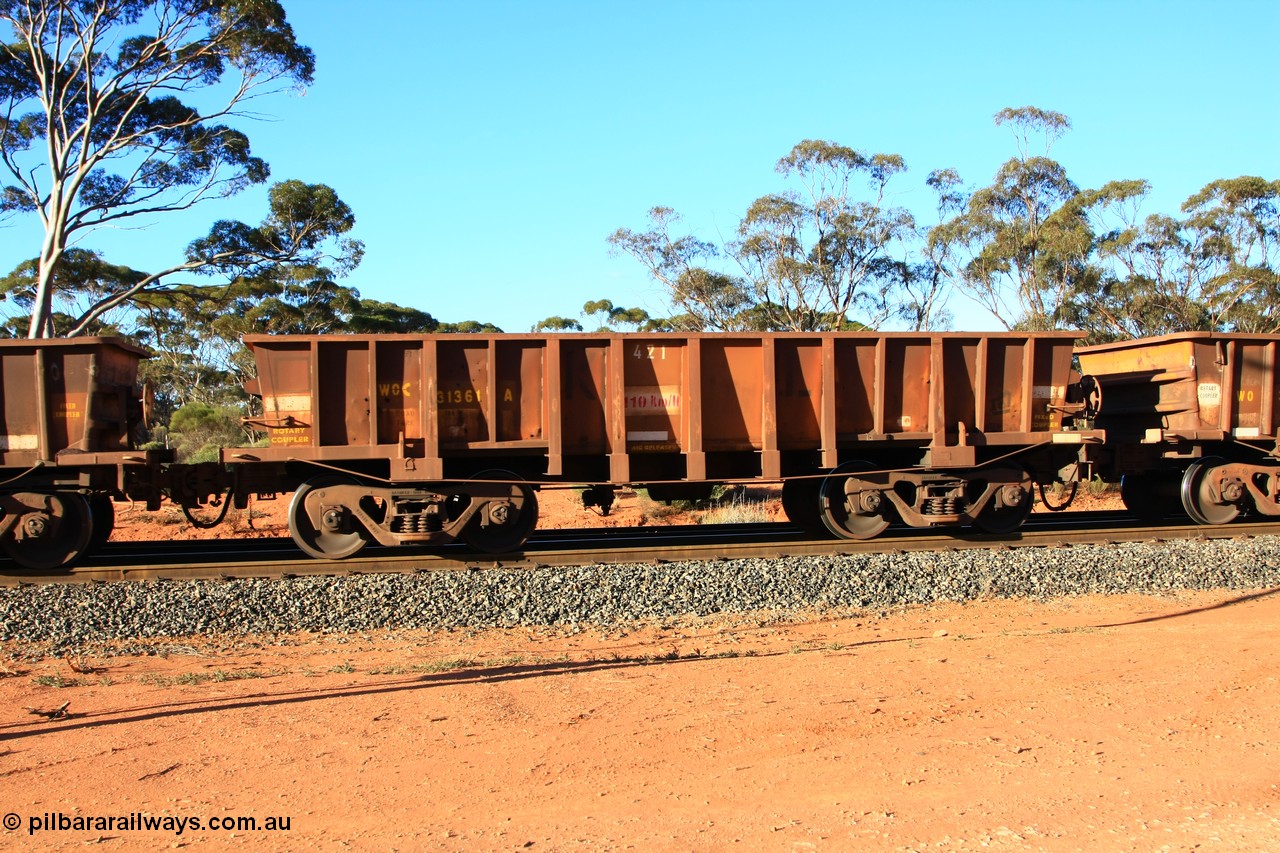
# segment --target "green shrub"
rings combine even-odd
[[[190,403],[174,412],[169,425],[169,443],[176,451],[178,459],[185,462],[217,461],[218,451],[221,447],[238,446],[244,442],[245,434],[241,424],[241,412],[238,408],[229,406],[216,406],[200,403]]]

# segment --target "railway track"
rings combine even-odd
[[[316,560],[301,554],[289,538],[110,543],[98,554],[71,569],[50,573],[30,572],[8,563],[0,564],[0,585],[12,586],[60,583],[96,583],[129,580],[231,579],[482,570],[488,568],[532,568],[602,564],[652,563],[884,553],[1056,547],[1125,542],[1226,539],[1280,534],[1280,526],[1272,522],[1243,522],[1209,527],[1178,519],[1136,526],[1130,516],[1118,510],[1035,516],[1015,535],[1000,536],[950,529],[944,532],[897,526],[876,539],[867,541],[814,539],[787,524],[760,524],[543,530],[534,535],[521,552],[495,557],[478,555],[462,547],[430,549],[368,547],[356,558],[339,561]]]

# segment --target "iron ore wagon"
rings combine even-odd
[[[771,334],[443,335],[246,336],[259,376],[248,390],[261,398],[263,414],[251,421],[270,436],[269,447],[225,449],[223,458],[238,494],[294,490],[289,527],[299,547],[317,558],[347,558],[372,541],[388,544],[466,542],[482,552],[518,550],[537,524],[537,489],[547,485],[582,484],[584,502],[609,509],[617,487],[642,485],[658,500],[706,495],[716,482],[783,482],[783,505],[795,524],[847,538],[872,538],[897,519],[914,526],[969,525],[1000,534],[1017,530],[1032,508],[1034,487],[1077,476],[1087,447],[1104,439],[1093,427],[1090,388],[1072,374],[1073,334],[781,333]]]
[[[999,535],[1017,530],[1032,508],[1034,488],[1099,474],[1123,479],[1122,495],[1136,514],[1185,511],[1201,523],[1223,524],[1248,511],[1280,516],[1276,449],[1277,337],[1193,333],[1073,350],[1073,333],[854,333],[331,336],[248,336],[259,376],[247,389],[261,399],[261,413],[249,420],[269,437],[266,446],[224,449],[220,463],[179,464],[167,450],[145,450],[146,398],[136,379],[146,351],[113,338],[0,342],[0,545],[18,565],[40,570],[68,564],[109,537],[113,499],[157,505],[166,497],[187,511],[214,502],[245,506],[250,496],[291,491],[290,532],[303,551],[321,558],[350,557],[370,542],[439,544],[462,541],[486,553],[518,550],[536,526],[539,488],[581,486],[584,502],[608,510],[618,487],[643,485],[656,500],[704,497],[717,482],[781,482],[783,504],[792,522],[816,533],[859,539],[874,537],[896,520],[916,527],[969,525]]]

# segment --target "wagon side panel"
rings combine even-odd
[[[706,451],[759,451],[763,445],[764,423],[763,417],[766,388],[763,370],[763,338],[735,339],[725,340],[704,340],[701,348],[703,444]]]
[[[780,449],[786,451],[815,450],[821,448],[821,419],[823,400],[823,350],[821,341],[815,338],[779,338],[776,345],[775,368],[775,385],[777,392],[776,410],[778,442]]]

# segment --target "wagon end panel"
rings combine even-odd
[[[1216,429],[1223,388],[1220,367],[1215,366],[1216,347],[1207,333],[1187,333],[1077,349],[1081,372],[1097,379],[1103,392],[1099,426],[1107,430],[1109,435],[1125,443],[1143,441],[1149,435],[1179,435],[1191,438],[1206,428]]]
[[[3,403],[3,411],[0,415],[0,458],[5,466],[28,466],[37,459],[50,458],[47,449],[47,439],[42,441],[43,408],[44,402],[40,387],[35,349],[6,346],[0,350],[0,399]]]
[[[145,437],[138,374],[140,361],[149,355],[146,351],[113,338],[80,338],[32,341],[4,341],[0,353],[0,466],[28,466],[38,461],[51,462],[63,456],[82,457],[130,450]]]
[[[267,429],[270,445],[274,448],[293,448],[312,447],[315,442],[314,430],[315,424],[313,367],[313,346],[308,340],[277,337],[252,342],[258,375],[257,389],[262,401],[263,415],[259,425]]]

